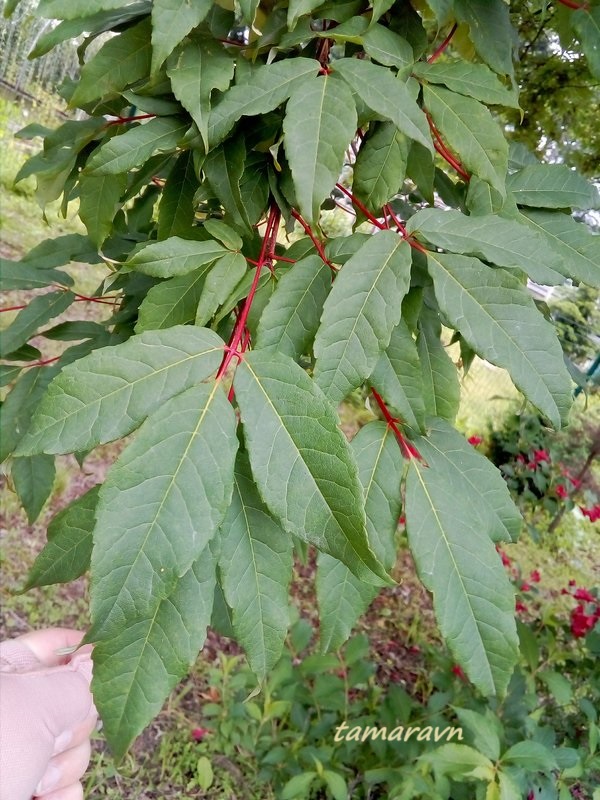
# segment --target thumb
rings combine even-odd
[[[77,730],[93,725],[96,715],[89,687],[89,673],[83,657],[66,665],[23,673],[1,673],[0,712],[3,721],[0,730],[0,797],[18,800],[31,797],[59,743],[66,746],[75,738]]]

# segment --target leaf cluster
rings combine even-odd
[[[504,2],[246,2],[85,0],[40,0],[37,14],[60,20],[46,47],[86,32],[80,77],[60,90],[71,105],[87,115],[46,133],[31,125],[20,136],[43,137],[43,149],[25,164],[18,177],[36,176],[39,202],[77,200],[87,233],[45,242],[7,268],[5,288],[26,289],[60,285],[23,308],[5,332],[6,380],[13,384],[3,407],[6,442],[21,499],[34,519],[51,487],[52,455],[72,452],[83,458],[93,447],[134,434],[100,486],[58,516],[27,584],[65,580],[90,569],[95,698],[110,742],[118,756],[147,724],[201,649],[208,624],[235,634],[261,682],[281,655],[289,622],[287,596],[295,550],[318,549],[316,584],[323,649],[338,648],[394,567],[398,517],[405,514],[408,539],[422,582],[432,593],[441,633],[475,685],[486,695],[504,695],[517,658],[514,595],[493,545],[517,538],[521,518],[500,475],[453,427],[460,398],[460,372],[446,350],[446,328],[455,332],[465,371],[475,354],[508,371],[513,381],[550,424],[559,427],[568,420],[572,388],[556,333],[527,292],[527,279],[559,286],[567,280],[600,286],[598,240],[569,211],[598,206],[598,191],[579,174],[510,146],[495,107],[518,107],[512,55],[517,39]],[[74,260],[107,265],[107,275],[93,299],[114,304],[114,313],[101,325],[85,327],[84,320],[44,327],[78,300],[62,267]],[[358,387],[368,387],[379,415],[348,444],[338,425],[337,404]],[[319,227],[321,209],[334,203],[355,218],[352,235],[327,239]],[[48,367],[30,342],[34,335],[77,342]]]

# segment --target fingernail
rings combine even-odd
[[[61,775],[59,768],[53,765],[49,765],[46,770],[44,776],[38,784],[34,793],[34,795],[40,795],[53,790],[58,785]]]
[[[53,755],[60,753],[67,749],[73,738],[73,730],[65,730],[56,738],[54,746]]]

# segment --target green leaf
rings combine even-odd
[[[270,515],[259,495],[253,480],[246,454],[239,454],[235,468],[233,498],[221,527],[219,536],[221,549],[218,561],[224,595],[233,616],[233,628],[237,640],[245,650],[252,670],[263,680],[280,658],[289,624],[288,589],[292,574],[292,539]]]
[[[124,755],[131,742],[157,714],[171,689],[187,674],[205,640],[207,626],[210,621],[215,582],[215,568],[214,561],[208,548],[188,571],[178,579],[168,595],[156,596],[152,613],[129,621],[108,638],[96,644],[93,651],[94,675],[92,686],[95,704],[104,721],[104,732],[115,755],[119,758]],[[140,592],[148,592],[147,587],[140,587]]]
[[[487,708],[485,714],[479,713],[471,709],[453,708],[462,727],[467,729],[474,739],[474,743],[479,751],[485,756],[495,762],[499,759],[501,747],[501,741],[500,736],[502,732],[502,728],[496,716]]]
[[[463,777],[492,782],[495,774],[495,766],[488,758],[477,750],[467,745],[450,743],[437,747],[431,752],[419,757],[418,761],[430,764],[436,772],[453,777]]]
[[[142,124],[131,126],[123,133],[110,139],[98,149],[94,153],[87,163],[84,174],[91,175],[105,175],[126,172],[142,165],[155,153],[174,151],[188,129],[189,124],[176,117],[157,117]]]
[[[68,291],[56,291],[34,297],[17,315],[11,324],[1,332],[0,356],[5,357],[15,351],[24,344],[45,324],[51,319],[63,313],[73,302],[75,295]]]
[[[212,148],[221,142],[240,118],[246,115],[253,116],[266,114],[285,102],[297,86],[303,83],[311,76],[316,76],[320,69],[320,64],[316,60],[298,57],[261,66],[252,71],[250,82],[236,85],[227,91],[221,101],[212,108],[209,118],[208,140]]]
[[[232,497],[234,460],[238,445],[235,414],[220,385],[213,382],[194,386],[171,399],[151,415],[110,469],[99,493],[92,559],[92,607],[93,628],[89,640],[109,639],[139,618],[151,617],[160,598],[169,595],[179,580],[206,549],[224,517]]]
[[[507,370],[515,384],[536,407],[558,428],[566,421],[571,404],[571,380],[564,365],[562,352],[553,327],[538,311],[526,289],[518,279],[501,269],[491,269],[476,259],[457,255],[428,253],[429,271],[434,281],[435,293],[443,313],[478,355],[494,364]]]
[[[388,347],[393,328],[400,322],[402,299],[408,290],[410,281],[411,253],[407,242],[391,231],[384,231],[371,237],[341,270],[325,303],[320,325],[314,344],[315,359],[315,381],[333,403],[340,402],[353,389],[360,385],[372,372],[381,354]]]
[[[318,220],[321,203],[331,192],[340,175],[346,150],[356,133],[357,117],[351,92],[344,83],[327,75],[316,78],[310,77],[296,87],[290,97],[283,125],[285,151],[291,170],[300,211],[310,225]]]
[[[253,474],[262,496],[271,512],[288,532],[343,561],[358,576],[370,584],[388,580],[383,569],[368,545],[361,487],[358,478],[356,465],[344,436],[338,428],[335,412],[316,385],[301,367],[284,355],[257,351],[248,354],[235,372],[234,385]]]
[[[383,65],[401,70],[414,64],[415,59],[411,45],[405,39],[384,26],[376,23],[371,25],[362,36],[362,41],[364,49],[371,58]]]
[[[287,20],[288,22],[288,30],[293,30],[297,23],[298,19],[302,16],[309,14],[323,3],[323,0],[289,0]]]
[[[167,400],[205,379],[218,368],[223,356],[223,341],[208,329],[179,326],[162,331],[148,331],[115,346],[101,348],[67,366],[52,384],[37,409],[26,438],[19,448],[18,455],[29,455],[39,452],[65,453],[91,449],[95,446],[125,436],[133,430],[150,414],[165,404]]]
[[[349,637],[357,621],[367,609],[380,590],[356,577],[345,564],[327,553],[319,552],[317,556],[316,585],[316,593],[319,611],[320,652],[330,652],[342,646]]]
[[[447,145],[459,156],[464,167],[495,188],[503,197],[506,193],[505,183],[508,160],[508,145],[502,130],[487,108],[478,101],[437,86],[427,85],[423,87],[424,104]]]
[[[16,458],[12,461],[11,473],[17,495],[22,506],[27,514],[29,524],[33,524],[39,516],[44,505],[52,492],[56,473],[54,461],[54,456],[46,455],[37,455],[28,457]]]
[[[481,528],[478,516],[472,513],[470,496],[457,494],[455,482],[448,473],[447,462],[431,452],[427,467],[414,458],[410,463],[405,488],[405,510],[409,544],[420,577],[425,587],[433,593],[434,608],[440,629],[453,655],[460,663],[475,686],[485,695],[504,695],[518,656],[518,641],[514,618],[514,593],[490,538]]]
[[[391,73],[389,69],[358,59],[343,58],[334,62],[333,67],[334,71],[341,76],[375,114],[394,123],[398,129],[408,137],[417,141],[433,153],[433,147],[427,121],[422,111],[412,97],[406,85]]]
[[[216,90],[224,92],[228,89],[234,73],[235,61],[218,42],[212,39],[187,42],[178,55],[174,55],[167,64],[167,73],[171,81],[173,93],[192,117],[198,128],[204,144],[208,149],[208,126],[212,92]]]
[[[520,741],[508,749],[502,756],[502,762],[509,763],[525,769],[531,772],[541,772],[547,774],[557,768],[557,764],[556,759],[552,751],[540,743],[533,741]]]
[[[163,329],[194,322],[198,305],[207,273],[211,267],[210,263],[198,269],[162,282],[150,288],[139,307],[138,319],[135,328],[135,333],[141,333],[147,330]]]
[[[536,672],[537,677],[544,683],[547,688],[549,693],[558,706],[564,706],[570,704],[573,699],[573,688],[569,679],[559,672],[548,669],[546,670],[540,670]],[[538,666],[536,662],[534,669]]]
[[[329,791],[334,799],[335,800],[347,800],[348,794],[348,788],[344,779],[341,775],[330,770],[323,770],[323,778]]]
[[[243,246],[243,240],[235,230],[219,219],[207,218],[203,223],[204,229],[208,232],[210,236],[222,242],[225,247],[231,250],[241,250]]]
[[[35,14],[52,19],[73,19],[79,17],[83,17],[101,11],[113,9],[124,5],[124,0],[39,0]]]
[[[538,164],[527,166],[509,176],[507,180],[507,189],[511,191],[516,202],[521,205],[543,208],[578,208],[586,210],[600,207],[600,197],[594,185],[565,165],[557,164]]]
[[[413,141],[409,150],[406,169],[408,177],[413,181],[424,200],[433,205],[434,201],[434,179],[436,172],[435,164],[431,156],[430,152],[417,142]]]
[[[580,41],[587,60],[590,73],[596,78],[600,78],[600,7],[587,8],[581,7],[572,14],[572,26]]]
[[[311,255],[296,262],[289,271],[281,277],[273,294],[260,318],[255,346],[259,349],[280,352],[297,361],[309,350],[319,325],[324,302],[331,288],[331,269],[316,255]]]
[[[282,800],[294,800],[294,798],[302,798],[306,797],[308,791],[314,780],[317,776],[317,772],[305,772],[295,775],[289,779],[283,787],[280,796]]]
[[[195,218],[194,196],[199,184],[193,161],[193,153],[190,151],[179,156],[163,187],[158,212],[158,239],[163,240],[173,236],[184,236],[190,232]]]
[[[0,364],[0,387],[3,387],[15,381],[23,368],[21,365]]]
[[[28,59],[34,59],[46,54],[64,41],[76,38],[84,33],[91,33],[96,34],[116,28],[117,26],[137,17],[149,13],[152,5],[146,0],[140,2],[132,3],[124,8],[102,10],[90,16],[82,16],[71,20],[65,19],[56,26],[41,34],[34,43],[32,50],[28,53]]]
[[[557,212],[525,209],[518,218],[547,239],[555,253],[562,258],[565,267],[564,272],[575,281],[585,283],[592,287],[600,288],[600,238],[591,234],[587,226],[583,223],[578,222],[568,215]]]
[[[379,125],[367,136],[360,149],[354,167],[353,192],[372,213],[380,214],[382,206],[399,192],[405,177],[408,154],[408,143],[406,137],[398,131],[393,123],[387,122]]]
[[[27,579],[22,591],[26,591],[30,588],[73,581],[88,571],[92,549],[92,534],[95,523],[95,510],[98,498],[99,486],[95,486],[54,516],[48,526],[47,533],[47,543],[36,559],[28,574]]]
[[[154,0],[152,7],[152,60],[151,71],[156,72],[173,50],[186,36],[193,28],[197,27],[208,14],[213,6],[212,0],[195,0],[191,4],[189,0]]]
[[[507,485],[501,474],[488,459],[479,453],[463,436],[444,420],[428,418],[427,423],[427,438],[422,437],[415,441],[417,448],[427,463],[434,460],[440,467],[444,464],[449,481],[455,482],[457,496],[465,497],[470,496],[469,504],[473,514],[480,517],[480,527],[494,542],[503,541],[517,541],[522,525],[522,518],[510,495]]]
[[[200,326],[205,324],[213,317],[219,306],[223,304],[231,293],[243,278],[247,270],[247,263],[245,257],[240,253],[228,253],[216,261],[210,270],[205,280],[195,315],[195,324]]]
[[[369,378],[369,382],[385,400],[387,405],[397,414],[403,422],[413,429],[423,431],[425,423],[425,407],[423,397],[423,373],[415,341],[405,323],[402,319],[392,332],[389,345],[379,358],[373,372]]]
[[[419,329],[416,343],[418,355],[421,364],[423,387],[423,396],[426,413],[452,422],[455,418],[460,404],[460,386],[457,369],[440,340],[440,328],[439,323],[434,326],[426,319]]]
[[[15,262],[0,258],[0,291],[9,291],[41,288],[55,284],[69,286],[73,285],[73,279],[66,273],[51,269],[40,269],[25,262]]]
[[[517,41],[516,33],[511,23],[508,6],[501,0],[456,0],[454,7],[457,21],[468,25],[471,39],[479,56],[495,71],[501,74],[512,76],[514,71],[512,59]]]
[[[73,261],[77,262],[94,264],[102,261],[98,253],[98,249],[93,245],[88,237],[81,234],[68,234],[52,239],[47,239],[32,249],[25,255],[20,263],[25,264],[29,267],[42,270],[70,264]]]
[[[70,107],[80,106],[110,94],[116,93],[146,76],[150,68],[151,55],[150,34],[150,21],[147,17],[141,22],[110,38],[92,58],[82,67],[80,77],[70,101]],[[87,4],[84,14],[87,15],[95,10],[92,4]],[[104,8],[122,5],[115,3]]]
[[[508,89],[485,64],[478,64],[465,61],[446,61],[437,63],[417,62],[413,68],[413,73],[418,77],[430,83],[445,85],[450,90],[490,105],[500,105],[511,108],[519,108],[518,95],[516,91]]]
[[[237,137],[233,139],[230,138],[217,148],[211,151],[204,161],[202,167],[205,175],[214,193],[226,212],[226,219],[236,225],[245,233],[251,233],[251,226],[242,199],[240,188],[240,183],[244,170],[246,155],[246,147],[242,137]]]
[[[125,262],[127,267],[146,275],[165,278],[184,275],[211,263],[228,252],[223,246],[213,240],[203,241],[190,240],[177,237],[171,237],[163,241],[150,243],[140,248]]]
[[[503,267],[515,267],[521,269],[537,282],[548,285],[561,285],[564,281],[564,260],[542,236],[516,221],[493,215],[467,217],[457,210],[423,209],[410,218],[406,227],[408,232],[420,234],[434,245],[456,253],[477,256]]]
[[[400,484],[404,467],[404,462],[391,428],[384,423],[375,421],[364,426],[354,438],[351,443],[359,471],[359,477],[364,493],[368,540],[372,549],[386,569],[391,569],[396,561],[395,534],[400,513]],[[354,576],[346,566],[330,555],[319,553],[317,561],[317,597],[320,613],[320,645],[323,652],[339,648],[347,639],[355,623],[377,594],[379,590]]]
[[[2,434],[0,438],[0,462],[4,461],[15,449],[29,427],[33,413],[53,377],[57,374],[58,369],[56,365],[33,367],[27,368],[6,397],[0,409],[0,414],[2,425]]]
[[[127,186],[127,175],[123,173],[107,175],[93,176],[83,173],[79,179],[79,194],[80,198],[79,215],[87,229],[90,240],[100,248],[112,231],[114,218],[120,206],[120,200]]]

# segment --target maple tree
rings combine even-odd
[[[71,580],[90,570],[95,699],[113,750],[122,755],[202,649],[208,625],[233,630],[260,681],[273,668],[285,645],[294,545],[318,550],[316,582],[322,648],[338,648],[395,566],[397,520],[405,515],[408,541],[420,578],[431,593],[440,630],[465,674],[484,695],[504,694],[518,654],[514,593],[495,546],[518,536],[522,521],[499,472],[453,428],[460,398],[460,371],[447,352],[442,328],[453,330],[466,368],[475,353],[505,370],[528,400],[556,428],[567,422],[573,388],[554,329],[527,291],[527,278],[546,285],[600,284],[599,240],[569,212],[599,206],[595,187],[566,165],[543,163],[521,146],[511,144],[495,109],[520,109],[512,59],[516,37],[504,0],[367,0],[212,3],[205,0],[40,0],[37,14],[60,21],[36,42],[37,53],[83,34],[81,76],[60,89],[71,106],[87,113],[51,131],[33,123],[18,134],[24,138],[42,137],[43,149],[26,163],[18,178],[35,175],[40,203],[77,200],[87,235],[71,234],[41,243],[18,262],[4,263],[3,289],[49,288],[21,310],[3,337],[3,380],[14,382],[3,406],[3,458],[10,457],[14,485],[32,520],[52,489],[55,453],[76,453],[81,460],[96,446],[136,433],[112,465],[105,480],[60,512],[49,525],[47,544],[30,571],[27,587]],[[103,324],[80,320],[44,327],[79,299],[63,266],[71,262],[104,263],[108,272],[93,301],[115,306]],[[572,36],[578,39],[592,74],[599,75],[600,5],[563,0]],[[348,442],[339,428],[336,405],[360,386],[367,388],[379,415]],[[321,210],[335,202],[356,219],[352,234],[327,238],[320,227]],[[39,335],[78,343],[48,364],[28,341]],[[88,45],[110,31],[92,56]]]

